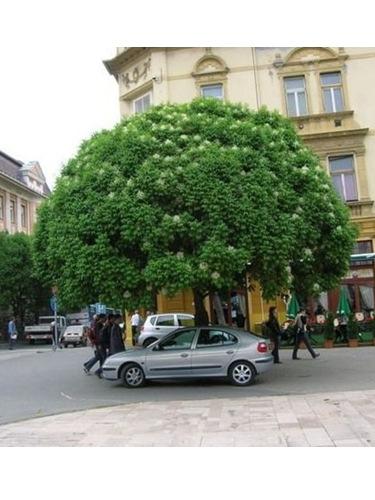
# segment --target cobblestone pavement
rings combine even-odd
[[[148,402],[75,412],[40,418],[0,426],[0,446],[218,446],[261,446],[280,447],[293,446],[332,447],[375,446],[375,390],[284,396],[204,400],[196,401]]]

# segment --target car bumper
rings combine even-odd
[[[102,371],[102,377],[108,380],[117,380],[118,378],[118,371],[116,367],[112,367],[108,366],[109,367],[103,366]]]
[[[273,357],[272,355],[268,355],[260,358],[258,358],[253,361],[256,368],[258,374],[263,373],[269,370],[273,365]]]
[[[78,337],[67,337],[62,339],[62,342],[66,344],[78,344],[83,343],[83,339]]]

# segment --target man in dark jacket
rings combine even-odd
[[[113,325],[114,315],[112,314],[108,314],[103,327],[100,332],[98,347],[99,352],[100,356],[100,361],[99,359],[100,364],[99,368],[94,373],[101,379],[102,373],[102,366],[106,358],[109,354],[111,330]]]
[[[97,362],[101,360],[100,343],[100,337],[101,331],[103,327],[105,319],[105,314],[99,314],[93,322],[91,326],[89,337],[92,344],[94,348],[94,355],[91,359],[84,363],[84,370],[87,375],[90,370],[95,364]]]
[[[307,349],[311,355],[314,359],[320,356],[320,353],[315,352],[311,346],[308,334],[307,323],[307,313],[305,309],[301,308],[295,319],[296,327],[296,335],[292,358],[294,360],[298,360],[297,354],[301,342],[305,342],[304,343]]]
[[[120,314],[116,314],[114,318],[113,327],[112,325],[110,340],[110,355],[112,355],[125,350],[125,346],[123,340],[123,333],[120,325],[122,318]]]
[[[281,333],[280,326],[277,318],[278,314],[276,307],[269,307],[269,318],[266,324],[270,338],[273,344],[273,348],[272,353],[274,359],[274,363],[281,364],[279,357],[279,341]]]

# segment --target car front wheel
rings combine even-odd
[[[229,370],[229,379],[233,385],[242,386],[249,386],[254,382],[256,373],[254,367],[249,363],[245,361],[237,361],[232,364]]]
[[[130,388],[137,388],[142,387],[145,383],[145,376],[143,371],[141,367],[135,363],[131,363],[125,367],[122,371],[122,380],[125,387]]]

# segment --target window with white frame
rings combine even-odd
[[[27,224],[26,225],[27,219],[27,208],[25,204],[22,204],[21,207],[21,223],[22,227],[26,228]]]
[[[201,96],[204,97],[211,97],[219,99],[223,99],[224,96],[223,91],[223,84],[221,83],[216,83],[218,84],[213,84],[201,85],[200,89],[201,91]]]
[[[16,204],[15,200],[10,200],[10,222],[13,224],[17,223],[16,222]]]
[[[4,199],[3,195],[0,195],[0,220],[4,219]]]
[[[285,94],[286,94],[287,110],[288,116],[300,116],[308,114],[307,106],[307,102],[305,80],[304,76],[295,76],[293,77],[288,77],[284,78]]]
[[[320,80],[322,92],[324,107],[325,112],[330,113],[334,112],[338,112],[344,110],[344,104],[341,73],[338,70],[337,72],[324,73],[320,74]]]
[[[142,96],[135,99],[134,98],[133,105],[135,114],[136,113],[141,113],[146,111],[150,108],[151,104],[151,92],[148,92]]]
[[[337,192],[344,201],[357,201],[358,197],[356,179],[354,164],[354,155],[344,155],[342,156],[337,156],[329,157],[329,168],[334,186]]]

